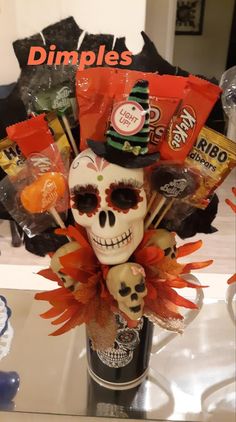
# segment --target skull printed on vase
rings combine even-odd
[[[132,320],[137,320],[142,317],[143,313],[144,303],[144,298],[147,293],[145,282],[145,273],[143,267],[138,264],[129,262],[127,263],[118,265],[111,268],[108,272],[106,280],[107,287],[112,296],[116,299],[119,309]]]
[[[110,347],[104,350],[98,350],[97,354],[100,360],[107,366],[114,368],[118,368],[126,366],[132,361],[136,347],[137,347],[140,341],[140,332],[143,327],[143,318],[140,319],[136,327],[131,329],[127,327],[127,322],[120,314],[116,314],[116,317],[119,327],[115,341],[112,347]]]
[[[96,155],[91,149],[87,149],[77,156],[71,165],[69,177],[69,185],[71,197],[71,208],[75,221],[86,229],[90,243],[99,261],[103,264],[113,265],[126,262],[142,240],[144,231],[144,218],[146,211],[146,196],[143,185],[144,183],[144,172],[142,168],[124,168],[114,164],[110,163],[103,158]]]

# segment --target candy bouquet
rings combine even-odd
[[[211,264],[212,260],[182,264],[180,258],[193,253],[201,247],[201,240],[177,246],[176,233],[186,219],[190,219],[197,209],[201,210],[203,218],[216,190],[236,164],[235,144],[224,136],[204,126],[206,120],[220,93],[220,88],[205,80],[192,76],[186,77],[162,75],[106,67],[77,71],[76,90],[80,128],[80,153],[72,159],[73,151],[58,118],[51,114],[41,114],[7,128],[6,148],[11,148],[12,154],[5,154],[5,170],[9,175],[0,183],[0,198],[7,210],[30,237],[55,224],[60,247],[52,252],[50,266],[38,274],[55,282],[55,290],[35,294],[36,299],[48,302],[50,308],[40,316],[51,320],[54,330],[51,335],[60,335],[85,323],[88,334],[88,348],[98,364],[113,369],[128,368],[135,358],[140,347],[143,357],[150,346],[153,323],[165,329],[178,333],[184,332],[184,319],[181,308],[196,309],[197,304],[181,296],[181,288],[199,289],[203,287],[187,276],[193,270],[203,268]],[[141,380],[141,373],[136,373],[132,377]]]

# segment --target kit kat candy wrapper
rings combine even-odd
[[[160,155],[162,160],[171,160],[181,162],[183,162],[188,154],[191,150],[197,138],[200,131],[204,125],[206,120],[216,101],[221,91],[219,87],[205,80],[190,75],[187,79],[187,85],[184,90],[184,95],[178,110],[172,119],[169,126],[160,143],[159,149]]]

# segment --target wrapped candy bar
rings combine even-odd
[[[79,114],[81,126],[81,149],[86,148],[86,140],[92,138],[99,141],[104,140],[107,122],[110,118],[113,105],[120,102],[127,97],[131,87],[139,77],[145,78],[150,83],[150,105],[153,123],[157,121],[157,114],[161,114],[159,107],[161,99],[166,101],[164,110],[166,119],[162,124],[164,131],[159,141],[155,139],[155,149],[152,145],[152,152],[159,151],[162,159],[168,159],[183,162],[194,143],[201,128],[205,122],[212,108],[220,93],[220,88],[204,80],[191,76],[187,78],[181,77],[175,77],[167,75],[162,76],[150,73],[143,73],[135,71],[115,69],[100,68],[98,69],[88,69],[84,71],[78,71],[76,78],[76,89],[79,108]],[[93,119],[94,125],[91,126],[88,116]],[[89,115],[87,112],[89,106]],[[168,127],[168,131],[164,130]]]
[[[37,154],[41,155],[42,151],[47,150],[47,158],[44,162],[44,171],[46,171],[55,165],[57,167],[62,171],[66,171],[61,157],[61,153],[67,159],[68,163],[70,147],[59,122],[53,115],[49,115],[48,121],[45,114],[40,115],[8,127],[6,128],[9,139],[17,144],[24,157],[30,157],[31,161],[35,161],[37,166]],[[56,154],[57,149],[58,153]]]
[[[12,175],[16,174],[21,170],[21,166],[22,166],[25,160],[25,158],[21,151],[19,146],[14,142],[7,138],[0,140],[0,165],[4,172],[10,175]]]
[[[188,202],[193,205],[200,208],[206,208],[209,202],[208,198],[211,196],[218,186],[222,183],[229,173],[236,165],[236,144],[222,135],[206,127],[204,127],[201,131],[196,143],[186,159],[185,163],[191,168],[200,171],[201,175],[201,182],[199,186],[195,191],[192,196],[187,199]]]
[[[4,172],[13,178],[21,171],[24,166],[26,157],[34,153],[34,159],[31,155],[31,161],[35,161],[35,166],[31,166],[33,170],[41,160],[41,166],[46,172],[50,167],[49,156],[43,158],[40,154],[43,150],[48,148],[47,152],[50,156],[50,148],[55,144],[58,151],[59,152],[57,165],[70,162],[71,154],[71,148],[61,125],[54,113],[51,113],[46,116],[42,115],[16,125],[13,125],[6,129],[10,136],[0,140],[0,165]],[[56,150],[53,149],[51,162],[55,161],[56,155],[55,157]]]
[[[189,75],[188,79],[188,83],[185,89],[183,99],[177,112],[173,117],[166,135],[160,145],[160,151],[161,157],[165,160],[173,160],[183,162],[188,153],[194,144],[197,137],[208,116],[220,93],[219,87],[204,80]]]

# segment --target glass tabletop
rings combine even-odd
[[[12,311],[11,322],[14,333],[9,354],[0,361],[0,371],[16,371],[20,377],[20,388],[14,400],[7,408],[1,410],[61,415],[79,415],[88,416],[130,418],[151,420],[231,422],[235,421],[234,415],[235,393],[235,335],[234,326],[229,316],[225,301],[207,299],[200,313],[182,335],[178,335],[163,349],[157,354],[152,354],[148,378],[138,387],[124,391],[112,391],[100,386],[89,377],[87,370],[84,327],[79,327],[62,336],[56,337],[47,336],[54,329],[48,322],[38,316],[47,309],[46,304],[33,300],[35,291],[1,289],[1,295],[5,297]],[[160,338],[164,335],[164,331],[156,327],[155,337]]]

